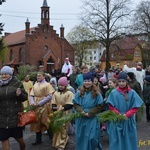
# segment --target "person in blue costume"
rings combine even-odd
[[[76,112],[80,112],[84,114],[84,116],[79,118],[75,120],[75,132],[76,146],[76,150],[102,150],[102,147],[100,143],[100,123],[95,115],[101,112],[103,105],[103,99],[97,87],[93,84],[93,80],[94,78],[91,73],[88,73],[83,75],[83,82],[84,80],[82,87],[77,91],[73,100],[74,106],[74,108]]]
[[[118,87],[111,92],[107,99],[106,103],[107,103],[110,110],[121,115],[123,115],[127,118],[125,120],[118,122],[111,122],[107,123],[107,130],[109,137],[109,150],[138,150],[137,136],[136,123],[135,118],[135,114],[139,109],[142,106],[143,102],[139,95],[132,89],[128,86],[127,74],[123,72],[120,72],[117,78],[118,80]]]
[[[75,82],[75,84],[76,84],[78,88],[76,89],[80,89],[80,88],[83,84],[83,75],[89,72],[89,71],[88,67],[84,65],[84,66],[81,67],[81,73],[77,75]]]

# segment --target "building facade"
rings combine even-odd
[[[115,41],[111,44],[109,52],[110,68],[114,68],[123,67],[125,62],[130,66],[128,67],[132,67],[136,66],[136,63],[140,61],[142,61],[142,42],[136,38],[132,37],[125,37]],[[104,69],[106,68],[106,52],[105,50],[100,60],[101,62],[101,68]]]
[[[12,67],[16,68],[21,65],[27,65],[25,64],[37,66],[37,68],[41,65],[43,65],[46,72],[50,73],[55,69],[61,69],[61,68],[64,63],[65,58],[68,57],[72,65],[73,63],[74,65],[74,49],[65,38],[64,35],[64,29],[63,25],[61,25],[60,30],[60,35],[56,33],[56,32],[50,24],[50,15],[49,8],[50,8],[47,4],[47,0],[43,0],[43,5],[41,8],[41,23],[36,26],[38,27],[30,27],[30,23],[28,19],[26,20],[25,25],[25,30],[13,33],[5,33],[4,40],[5,44],[7,45],[9,49],[9,53],[8,54],[5,62],[3,62],[3,65],[8,65]]]

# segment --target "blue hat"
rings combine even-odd
[[[2,66],[1,73],[2,74],[8,74],[12,75],[13,73],[13,72],[12,68],[8,66],[4,66],[3,68]]]
[[[119,79],[123,79],[127,81],[128,83],[127,74],[124,72],[120,72],[117,78],[119,81]]]
[[[87,73],[83,75],[83,80],[91,80],[93,83],[94,77],[91,73]]]
[[[150,75],[148,75],[143,79],[146,80],[148,82],[150,82]]]

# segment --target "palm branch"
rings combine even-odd
[[[62,113],[60,116],[59,112],[60,113],[59,111],[57,115],[57,113],[52,117],[50,125],[54,133],[60,130],[62,126],[66,123],[71,122],[69,121],[85,116],[81,113],[77,113],[79,112],[68,114],[62,117]],[[124,120],[127,119],[125,116],[117,114],[109,110],[108,110],[106,111],[105,111],[96,115],[96,116],[100,122],[119,122]]]

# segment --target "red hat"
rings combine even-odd
[[[58,85],[62,85],[67,87],[68,86],[68,82],[67,77],[61,77],[58,81]]]

